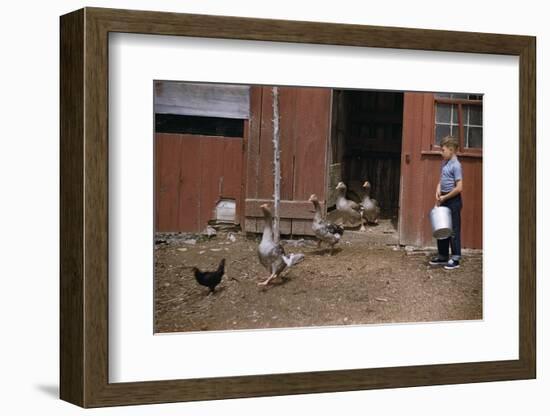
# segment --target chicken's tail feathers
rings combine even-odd
[[[226,259],[224,258],[222,258],[218,266],[218,272],[226,271],[225,270],[225,265]]]

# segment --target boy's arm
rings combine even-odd
[[[463,186],[463,181],[460,179],[456,181],[455,186],[448,194],[441,196],[440,197],[440,202],[442,202],[455,196],[456,196],[462,192]]]
[[[438,184],[436,188],[436,200],[439,201],[441,195],[441,191],[440,182],[438,182]]]

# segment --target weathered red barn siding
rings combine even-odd
[[[402,168],[399,226],[400,243],[421,246],[431,246],[436,244],[431,234],[431,228],[429,220],[429,213],[435,202],[435,191],[439,178],[442,159],[438,151],[432,150],[434,127],[434,99],[433,94],[425,93],[404,93],[403,139],[401,160]],[[462,246],[466,248],[482,248],[482,155],[469,155],[459,152],[458,157],[463,167],[463,208],[461,213],[462,225],[461,229],[462,241]]]
[[[327,160],[327,149],[330,131],[331,90],[318,88],[289,88],[279,87],[281,168],[282,173],[281,186],[281,221],[280,228],[282,234],[311,234],[312,205],[306,201],[312,193],[316,193],[321,201],[325,199],[326,190]],[[248,147],[245,216],[245,230],[252,232],[261,231],[263,224],[259,207],[263,202],[272,202],[273,196],[272,91],[271,87],[252,87],[251,92],[251,106],[250,133]]]
[[[201,231],[213,217],[213,211],[220,198],[231,198],[236,200],[238,212],[242,203],[242,154],[243,138],[204,136],[199,135],[156,133],[155,139],[155,231],[168,232],[180,231],[193,232]]]
[[[218,200],[223,197],[236,199],[237,205],[237,219],[247,232],[261,232],[263,225],[260,205],[265,202],[272,203],[273,197],[272,96],[271,87],[250,87],[250,119],[244,122],[244,138],[237,138],[159,133],[155,134],[155,225],[157,231],[201,231],[213,216],[213,210]],[[284,88],[280,89],[280,128],[282,173],[281,194],[281,233],[286,234],[311,234],[312,205],[306,201],[311,193],[316,193],[323,204],[327,197],[328,164],[327,155],[330,134],[332,90],[317,88]],[[434,245],[428,215],[435,202],[435,188],[440,175],[441,155],[432,148],[434,129],[434,96],[428,93],[405,93],[404,97],[399,216],[398,224],[401,243],[421,246]],[[482,155],[459,153],[464,173],[462,224],[462,247],[482,248]]]

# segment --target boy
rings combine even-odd
[[[458,268],[461,257],[461,244],[460,237],[462,200],[461,193],[463,188],[462,173],[461,165],[456,155],[458,148],[458,139],[451,136],[446,136],[441,142],[442,156],[444,160],[442,164],[440,180],[436,189],[436,204],[450,208],[452,219],[452,234],[448,239],[437,240],[438,251],[438,255],[429,262],[430,265],[444,265],[445,269],[450,270]],[[453,255],[449,258],[449,243]]]

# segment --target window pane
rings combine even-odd
[[[469,124],[471,125],[482,126],[482,108],[481,106],[477,106],[471,105],[473,106],[466,106],[469,107],[470,115]]]
[[[441,141],[441,139],[447,136],[451,133],[449,125],[436,125],[435,130],[435,141],[437,145],[439,145]]]
[[[447,104],[436,103],[436,123],[450,123],[450,119],[451,105]]]
[[[451,94],[449,93],[435,93],[435,97],[438,98],[451,98]]]
[[[452,95],[451,93],[451,98],[456,99],[467,99],[468,95],[469,94],[457,93],[453,93]]]
[[[479,94],[470,94],[469,96],[468,94],[468,99],[471,100],[482,100],[483,96]]]
[[[436,123],[445,123],[450,124],[452,119],[452,124],[458,124],[458,106],[453,104],[454,105],[448,104],[436,103]]]
[[[467,127],[465,128],[466,140],[466,147],[475,148],[481,148],[482,146],[482,128],[480,127]]]
[[[470,112],[470,106],[464,105],[462,107],[462,121],[464,125],[468,125],[469,124]]]
[[[451,125],[450,131],[450,135],[457,138],[459,137],[459,126],[457,125]]]

